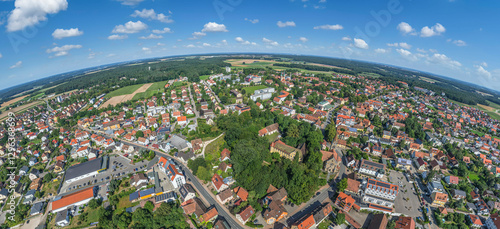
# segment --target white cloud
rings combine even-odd
[[[164,37],[161,35],[150,34],[149,36],[142,36],[138,39],[160,39]]]
[[[452,41],[452,43],[458,46],[466,46],[467,45],[465,41],[461,40],[456,40]]]
[[[259,19],[251,19],[245,18],[245,21],[248,21],[252,23],[253,24],[255,24],[259,22]]]
[[[456,69],[462,66],[463,65],[459,62],[451,59],[444,54],[443,54],[436,53],[431,56],[427,57],[427,61],[431,63],[439,64],[443,65],[447,67]]]
[[[387,46],[394,47],[400,47],[406,49],[411,49],[412,46],[404,42],[400,42],[402,43],[388,43]]]
[[[430,27],[426,26],[421,29],[421,33],[420,36],[423,37],[430,37],[440,35],[446,31],[445,27],[442,25],[438,23],[435,24],[435,25],[429,28]]]
[[[144,9],[141,11],[135,10],[134,13],[130,16],[135,17],[139,17],[144,18],[150,20],[157,20],[164,23],[172,23],[173,21],[174,20],[170,19],[171,15],[166,15],[162,13],[156,14],[157,13],[153,10],[155,9]]]
[[[126,33],[128,34],[137,33],[145,29],[147,29],[147,25],[144,23],[140,21],[134,22],[130,21],[122,25],[118,25],[113,29],[112,33]]]
[[[256,45],[256,44],[255,42],[251,42],[247,41],[240,37],[236,37],[235,40],[236,41],[241,44],[246,45]]]
[[[304,43],[308,41],[308,39],[304,37],[300,37],[299,40],[300,41]]]
[[[193,37],[192,38],[188,38],[189,40],[193,40],[200,39],[202,37],[206,36],[206,33],[200,32],[196,32],[192,33]]]
[[[55,14],[63,10],[66,10],[68,6],[68,2],[65,0],[16,0],[14,4],[16,8],[12,11],[11,11],[8,18],[7,31],[12,32],[21,30],[29,26],[34,26],[38,24],[42,21],[47,21],[47,14]]]
[[[3,56],[0,52],[0,58],[4,57]]]
[[[202,28],[202,32],[228,32],[225,25],[223,24],[219,24],[215,22],[210,22],[206,24],[205,23],[203,30]]]
[[[165,44],[163,43],[158,42],[157,45],[158,46],[165,46]]]
[[[361,49],[368,49],[369,47],[367,43],[362,39],[354,38],[354,46]]]
[[[405,49],[396,49],[397,52],[403,57],[408,60],[412,61],[416,61],[418,59],[417,56],[414,55],[409,51]]]
[[[168,33],[172,33],[171,29],[166,27],[162,30],[158,30],[156,29],[152,31],[153,33],[160,34]]]
[[[79,36],[83,35],[83,31],[81,31],[77,28],[72,28],[70,29],[66,29],[68,30],[62,29],[56,29],[52,34],[52,36],[56,39],[60,39],[70,37]]]
[[[423,49],[417,48],[416,50],[419,52],[423,53],[427,53],[427,51]]]
[[[402,23],[398,24],[397,29],[402,33],[405,35],[409,34],[410,35],[416,35],[416,32],[414,28],[412,28],[412,26],[405,22],[400,22]]]
[[[388,51],[388,50],[380,48],[378,48],[374,50],[376,53],[387,53]]]
[[[65,56],[65,55],[69,54],[69,51],[73,49],[78,49],[82,48],[82,45],[63,45],[65,46],[55,47],[46,50],[46,53],[55,53],[53,57]]]
[[[119,3],[120,1],[122,5],[133,6],[137,5],[145,0],[117,0]]]
[[[227,40],[223,40],[221,41],[223,45],[228,45],[228,44]]]
[[[486,62],[482,62],[480,65],[484,67],[488,67],[488,64]],[[0,54],[0,56],[1,56],[1,55]]]
[[[342,40],[345,41],[351,41],[352,39],[350,37],[346,36],[347,37],[342,37]]]
[[[203,43],[202,46],[206,47],[210,47],[211,45],[207,43]]]
[[[188,48],[195,48],[195,45],[191,44],[190,44],[184,47]]]
[[[278,21],[277,24],[277,26],[281,28],[286,27],[294,27],[296,26],[295,22],[291,21],[281,22],[283,21]]]
[[[477,74],[483,76],[484,76],[490,79],[492,78],[492,74],[488,71],[482,66],[478,65],[474,65],[474,66],[476,69]]]
[[[143,50],[146,54],[150,54],[151,53],[151,49],[147,47],[142,47],[142,52]]]
[[[271,39],[263,38],[262,41],[267,44],[274,46],[278,46],[279,44],[278,42],[270,40]]]
[[[11,69],[18,68],[22,66],[22,61],[19,61],[17,62],[13,65],[9,67]]]
[[[111,35],[107,38],[110,40],[117,40],[126,39],[129,37],[126,35],[120,35],[114,34],[112,35]]]
[[[342,30],[343,28],[343,26],[338,24],[333,25],[325,24],[327,25],[315,26],[314,29],[333,30]]]

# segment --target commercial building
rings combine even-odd
[[[365,203],[370,203],[387,207],[393,207],[394,203],[399,191],[399,186],[370,178],[363,182],[364,192],[362,196]]]
[[[383,164],[378,163],[362,159],[358,170],[360,173],[375,177],[379,178],[383,178],[385,171],[386,166]]]
[[[65,182],[69,184],[70,183],[95,175],[107,169],[108,165],[108,158],[109,157],[106,156],[99,158],[85,162],[80,164],[74,165],[68,168],[65,175]]]
[[[97,186],[93,186],[83,190],[66,195],[62,196],[59,196],[54,199],[52,203],[52,212],[55,213],[68,209],[70,207],[75,206],[79,206],[87,203],[92,199],[93,199],[95,195],[97,190]]]

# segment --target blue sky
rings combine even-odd
[[[500,1],[490,0],[479,1],[461,0],[386,0],[382,1],[296,0],[195,0],[172,1],[168,0],[89,0],[85,1],[63,0],[0,0],[0,89],[56,74],[88,67],[135,59],[185,54],[236,52],[257,52],[317,55],[370,61],[417,69],[458,79],[494,89],[500,89],[500,46],[496,41],[500,33],[499,20]]]

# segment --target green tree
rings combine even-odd
[[[338,192],[343,192],[347,187],[347,178],[343,178],[337,185]]]
[[[345,214],[341,213],[339,214],[337,214],[335,218],[335,221],[334,221],[337,225],[341,225],[345,223]]]
[[[102,200],[100,199],[93,199],[89,201],[89,205],[88,205],[91,209],[95,209],[101,206]]]
[[[326,136],[325,136],[327,141],[330,142],[331,142],[335,139],[336,135],[336,128],[334,124],[332,123],[331,123],[326,127],[325,132]]]
[[[138,140],[139,137],[144,137],[144,133],[143,132],[139,130],[139,131],[136,132],[135,136]]]
[[[198,172],[197,170],[196,176],[202,180],[209,181],[211,179],[210,172],[207,170],[208,169],[202,166],[201,166],[199,167],[198,168]]]

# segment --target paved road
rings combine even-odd
[[[121,143],[147,150],[151,150],[155,152],[157,156],[161,156],[175,160],[181,168],[185,175],[196,187],[200,192],[201,195],[208,201],[210,205],[214,205],[218,212],[220,217],[224,218],[229,225],[233,228],[245,228],[240,222],[235,219],[233,215],[226,211],[226,209],[220,206],[218,202],[212,197],[204,187],[196,178],[191,172],[190,169],[175,158],[174,158],[169,155],[155,149],[143,146],[136,143],[126,141],[118,139],[115,140],[122,142]],[[109,138],[114,136],[109,136],[101,132],[98,132]],[[93,132],[97,132],[92,130],[80,127],[81,128]]]

